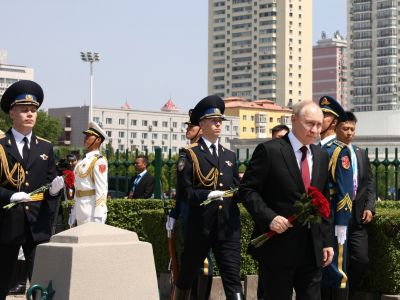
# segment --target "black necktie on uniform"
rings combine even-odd
[[[23,138],[24,144],[22,152],[23,156],[23,160],[25,167],[27,164],[29,155],[28,138],[26,137]]]
[[[215,144],[213,144],[209,147],[212,149],[212,154],[214,158],[218,158],[216,150],[216,148]]]

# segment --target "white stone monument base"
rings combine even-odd
[[[35,262],[32,280],[32,284],[39,284],[47,288],[51,279],[55,293],[53,299],[58,300],[68,299],[72,300],[93,299],[133,299],[154,300],[159,299],[157,279],[152,248],[151,244],[139,241],[136,233],[106,225],[97,223],[87,223],[60,233],[52,237],[49,243],[39,245],[36,250]]]

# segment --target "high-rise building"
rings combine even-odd
[[[209,0],[208,75],[208,94],[217,94],[222,97],[241,97],[253,100],[258,99],[266,99],[271,100],[282,106],[290,106],[304,99],[312,99],[312,34],[312,1],[297,0]]]
[[[7,58],[7,54],[4,50],[0,50],[0,98],[4,94],[5,90],[12,84],[20,80],[33,80],[34,76],[34,72],[32,68],[29,68],[24,66],[10,65],[6,64]]]
[[[333,38],[327,38],[325,32],[322,32],[321,39],[317,41],[317,45],[313,46],[313,100],[317,102],[323,96],[327,95],[333,97],[340,102],[343,107],[347,108],[348,104],[347,99],[347,41],[337,32],[335,33]]]
[[[382,1],[360,0],[348,0],[348,39],[350,67],[349,86],[352,109],[356,111],[395,110],[400,108],[399,104],[400,100],[398,93],[400,88],[399,57],[399,47],[400,41],[398,40],[400,16],[400,6],[398,2],[389,0]]]

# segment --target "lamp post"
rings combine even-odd
[[[91,63],[90,64],[90,97],[89,116],[89,122],[93,121],[93,73],[93,63],[96,62],[100,61],[99,53],[95,52],[80,52],[82,61]]]

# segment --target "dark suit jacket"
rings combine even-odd
[[[357,159],[358,175],[358,184],[356,196],[355,200],[353,202],[353,215],[355,218],[357,224],[362,225],[362,215],[364,210],[367,209],[374,213],[375,213],[375,201],[376,197],[375,190],[374,178],[371,170],[370,161],[367,154],[365,150],[355,146],[354,147]]]
[[[239,196],[244,205],[251,215],[255,223],[253,238],[269,231],[269,223],[278,215],[289,217],[295,213],[294,202],[300,199],[305,190],[294,152],[287,134],[284,138],[272,140],[258,145],[254,152],[250,163],[243,177],[239,192]],[[271,264],[291,266],[301,258],[297,258],[297,246],[306,243],[303,236],[309,236],[307,228],[295,222],[294,227],[281,234],[274,236],[260,247],[250,249],[251,254]],[[311,185],[317,188],[326,195],[328,194],[328,154],[317,146],[311,144],[311,149],[313,156],[312,178]],[[323,248],[333,246],[333,234],[330,220],[323,220],[321,224],[312,224],[310,229],[314,248],[316,265],[320,266],[322,262]]]
[[[10,184],[5,177],[4,170],[2,170],[0,181],[0,244],[21,243],[24,237],[24,232],[26,228],[30,228],[34,241],[44,241],[49,240],[56,202],[57,197],[53,197],[49,195],[48,191],[45,192],[43,201],[31,202],[19,204],[8,210],[1,208],[10,203],[10,199],[13,194],[18,191],[18,188]],[[28,193],[52,181],[56,176],[56,169],[52,144],[47,141],[39,138],[32,134],[31,140],[29,157],[27,165],[23,166],[25,173],[25,179],[19,190]],[[10,171],[18,161],[23,164],[21,155],[20,155],[12,132],[9,130],[4,137],[0,139],[0,144],[4,150]],[[17,171],[12,178],[17,179]]]
[[[200,139],[197,146],[190,148],[196,156],[199,163],[201,172],[204,176],[208,174],[213,167],[218,167],[218,179],[216,183],[216,188],[199,184],[198,186],[193,170],[193,160],[188,152],[178,161],[177,172],[177,193],[182,201],[186,201],[189,205],[187,228],[187,237],[195,239],[200,236],[204,237],[208,237],[212,234],[217,234],[218,238],[226,240],[239,240],[240,236],[240,216],[236,198],[226,198],[222,201],[215,201],[205,206],[200,206],[201,202],[207,199],[209,193],[213,190],[228,190],[239,185],[238,169],[236,163],[236,157],[235,153],[225,148],[220,144],[218,150],[218,159],[214,158],[207,147],[203,139]]]
[[[154,190],[155,180],[153,176],[147,172],[146,173],[140,180],[138,184],[135,188],[135,190],[133,194],[132,199],[147,199],[152,197]],[[128,186],[129,188],[128,195],[130,194],[129,193],[132,189],[134,182],[137,177],[137,174],[130,179]]]

